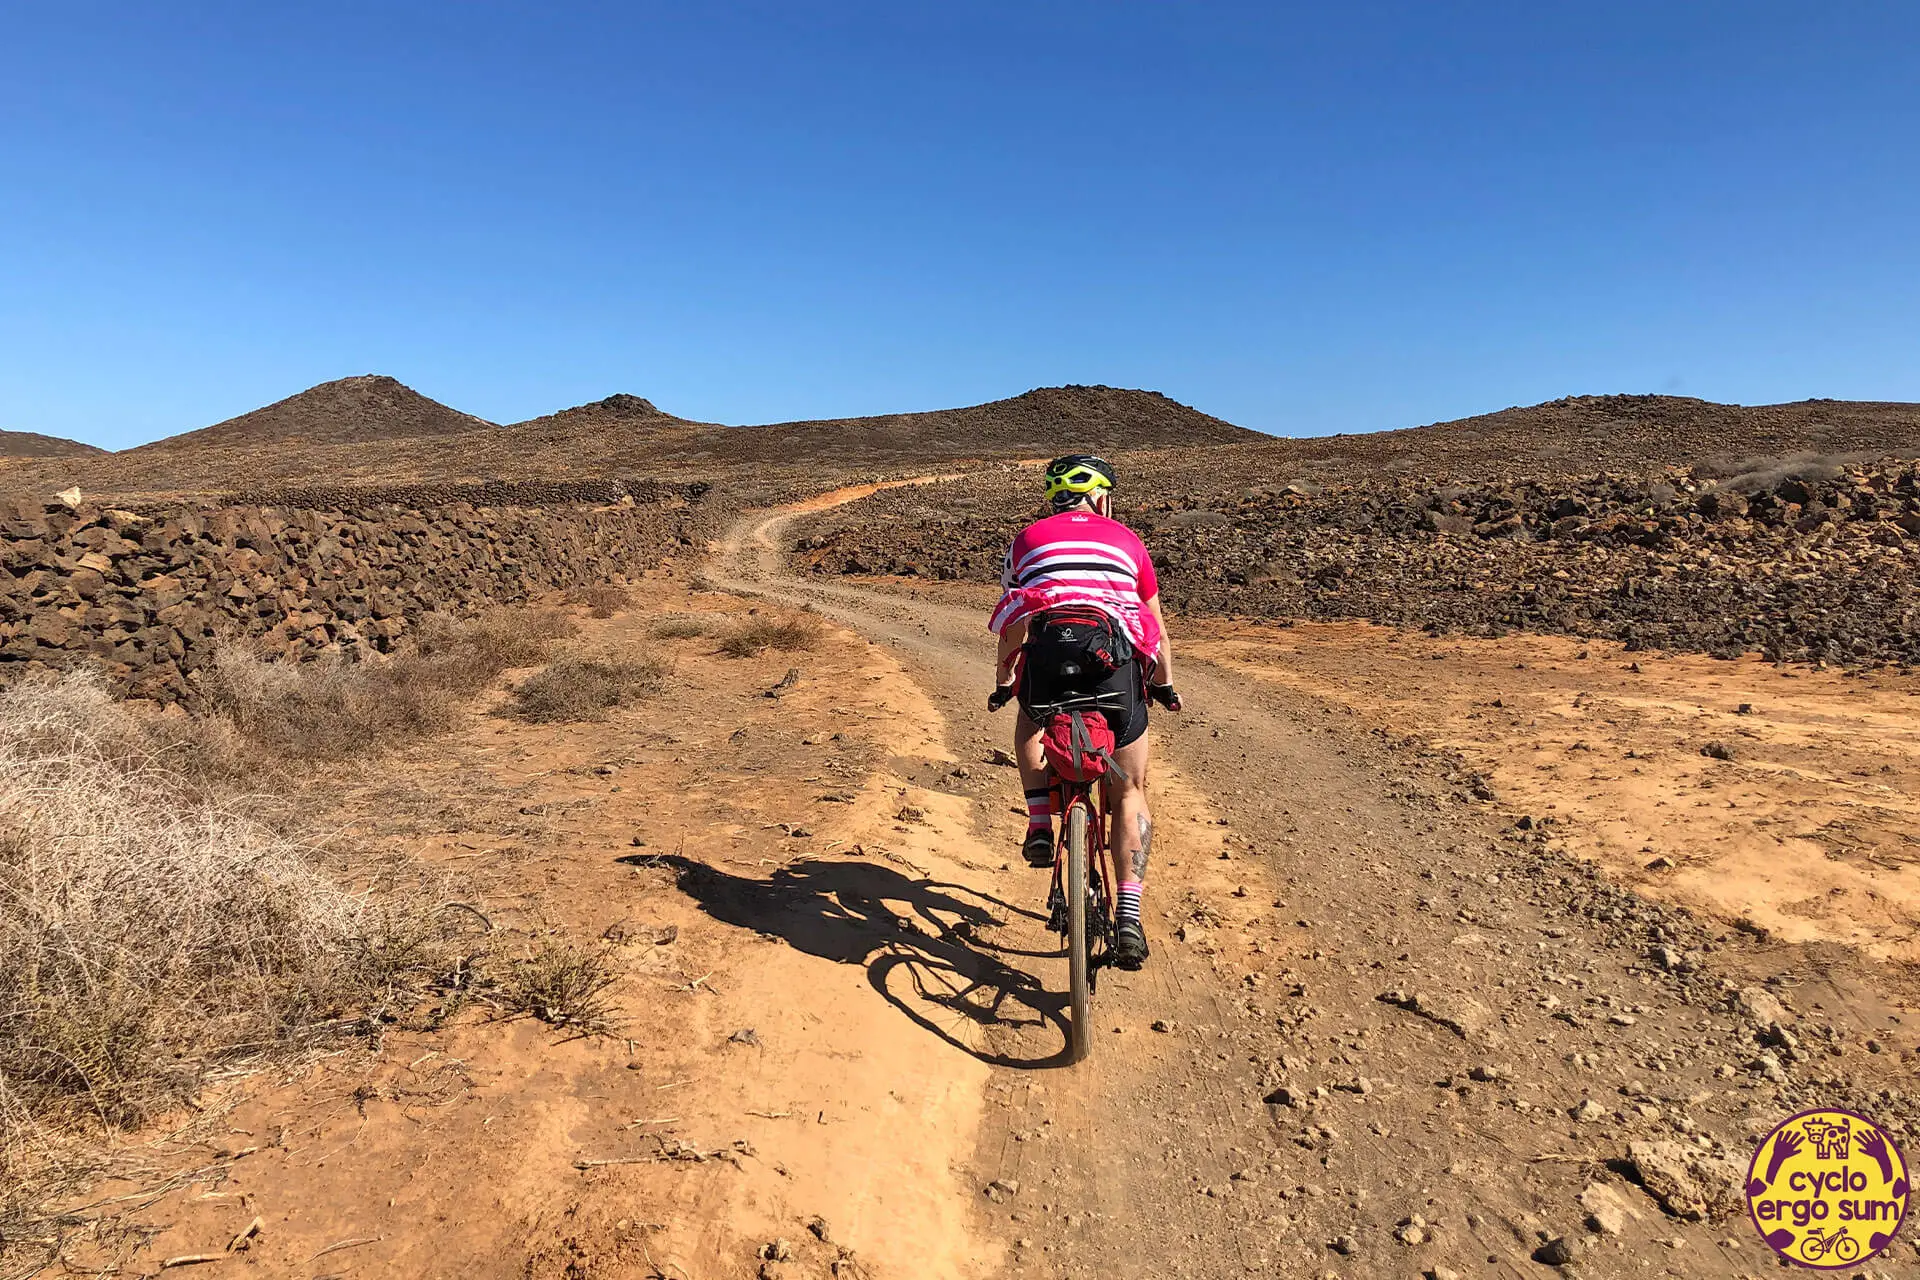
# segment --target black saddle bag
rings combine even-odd
[[[1025,674],[1034,686],[1061,691],[1088,690],[1112,676],[1135,656],[1131,641],[1117,621],[1102,610],[1089,606],[1059,606],[1034,616],[1026,643]]]

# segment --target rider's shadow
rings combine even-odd
[[[680,888],[715,919],[782,940],[800,951],[844,964],[864,965],[873,989],[924,1028],[988,1065],[1027,1068],[1068,1064],[1066,995],[1047,991],[1035,977],[1004,962],[973,933],[1005,923],[1006,914],[1033,914],[960,885],[907,877],[891,869],[865,861],[806,860],[778,869],[769,880],[737,876],[681,855],[635,855],[618,860],[637,865],[662,865],[675,870]],[[1025,1056],[989,1041],[988,1030],[1030,1031],[1052,1025],[1061,1046],[1049,1055]],[[913,985],[914,1000],[893,990],[894,979],[904,975]],[[982,1033],[974,1043],[955,1032],[968,1025]],[[893,903],[904,904],[912,916],[902,916]],[[930,1010],[943,1009],[950,1017],[937,1019]],[[1023,1036],[993,1037],[1011,1044]]]

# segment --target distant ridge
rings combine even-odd
[[[1667,466],[1805,452],[1828,454],[1920,452],[1920,404],[1820,400],[1742,407],[1683,397],[1644,395],[1577,396],[1402,430],[1319,437],[1277,437],[1242,428],[1151,391],[1076,385],[1037,388],[1006,399],[953,409],[735,427],[683,419],[627,392],[503,427],[449,408],[381,375],[332,381],[224,423],[110,455],[67,441],[65,455],[0,456],[0,488],[18,492],[77,484],[92,493],[209,495],[322,485],[395,486],[653,477],[668,482],[762,483],[777,475],[800,487],[849,475],[897,474],[1090,450],[1115,455],[1151,450],[1155,470],[1203,478],[1225,467],[1249,483],[1399,473],[1461,478],[1655,471]]]
[[[864,463],[1053,455],[1077,450],[1100,451],[1258,442],[1269,437],[1211,416],[1152,391],[1072,384],[1031,390],[1015,397],[962,408],[843,419],[791,422],[730,429],[710,444],[716,458],[841,460]]]
[[[1388,431],[1273,440],[1262,452],[1323,464],[1328,473],[1374,469],[1427,473],[1579,474],[1606,471],[1631,471],[1803,452],[1827,454],[1896,454],[1920,451],[1920,403],[1815,400],[1743,407],[1675,395],[1579,395],[1428,425]]]
[[[37,433],[0,430],[0,458],[44,458],[106,456],[107,451],[81,442]]]
[[[215,445],[297,441],[313,444],[349,443],[448,435],[491,428],[493,424],[430,399],[387,375],[363,375],[325,382],[287,398],[214,425],[126,451],[131,454],[160,447],[172,452],[196,444]]]

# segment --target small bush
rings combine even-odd
[[[1846,465],[1878,458],[1874,453],[1820,454],[1804,451],[1782,457],[1771,458],[1751,457],[1735,459],[1721,458],[1712,459],[1693,468],[1696,477],[1722,480],[1721,488],[1748,495],[1772,489],[1786,481],[1825,482],[1840,478]]]
[[[397,660],[353,663],[332,655],[310,664],[273,663],[240,646],[227,646],[217,654],[208,688],[213,707],[245,738],[284,760],[337,760],[450,729],[457,717],[458,698],[454,689],[439,679],[427,678],[435,664]]]
[[[619,1018],[606,993],[616,980],[609,947],[581,952],[546,939],[532,955],[512,960],[491,996],[506,1016],[531,1016],[556,1027],[572,1028],[584,1035],[609,1034],[618,1027]]]
[[[647,693],[658,692],[670,667],[657,660],[614,662],[590,659],[568,658],[557,661],[513,689],[513,711],[522,718],[536,722],[558,722],[604,719],[608,711]]]
[[[609,583],[571,589],[565,596],[566,603],[574,605],[582,605],[588,608],[592,617],[600,619],[610,618],[617,612],[631,607],[632,597],[629,588]]]
[[[249,742],[287,760],[336,760],[388,748],[408,740],[445,731],[457,722],[461,703],[508,670],[544,662],[553,641],[576,631],[572,623],[556,611],[529,611],[462,622],[432,615],[420,622],[411,647],[390,658],[370,657],[356,663],[336,654],[301,664],[268,661],[242,645],[229,645],[218,652],[207,689],[213,710]]]
[[[685,639],[705,636],[709,630],[708,620],[696,615],[672,615],[662,619],[652,627],[651,634],[658,639]]]
[[[805,615],[782,619],[767,615],[756,614],[735,625],[720,641],[720,651],[730,656],[742,658],[754,656],[769,648],[785,651],[810,650],[819,644],[825,630],[817,618]]]

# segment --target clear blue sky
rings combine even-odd
[[[1066,381],[1149,387],[1248,426],[1297,435],[1410,425],[1572,393],[1668,391],[1750,403],[1818,396],[1920,400],[1920,4],[1851,2],[1151,3],[506,3],[0,2],[0,425],[120,446],[203,425],[335,376],[387,372],[452,405],[504,422],[626,390],[692,418],[748,422],[954,406]]]

